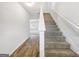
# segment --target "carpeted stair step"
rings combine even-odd
[[[45,32],[46,37],[49,36],[61,36],[62,34],[62,32],[58,31],[54,31],[50,32]]]
[[[70,44],[66,42],[47,42],[45,43],[46,47],[44,48],[48,49],[57,48],[70,48]]]
[[[65,42],[65,37],[61,36],[52,36],[50,37],[46,37],[45,40],[47,42]]]
[[[74,57],[79,56],[71,50],[69,49],[49,49],[45,51],[45,56],[48,57]]]
[[[57,25],[47,25],[46,28],[58,28]]]
[[[47,32],[58,31],[60,30],[58,28],[54,28],[50,27],[52,28],[47,28],[48,31],[45,32]]]

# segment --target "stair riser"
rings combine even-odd
[[[45,29],[48,30],[46,32],[58,31],[60,30],[57,28],[53,28],[47,29],[49,28]]]
[[[68,44],[44,44],[46,45],[46,49],[49,48],[55,48],[53,49],[58,48],[70,48],[70,45]]]
[[[51,26],[49,25],[47,25],[46,28],[59,28],[55,25]]]
[[[65,41],[65,37],[49,37],[44,39],[46,40],[44,41],[49,42],[64,42]]]
[[[69,55],[61,54],[49,53],[45,53],[46,55],[44,56],[49,57],[78,57],[75,55]]]
[[[46,27],[47,29],[50,28],[59,28],[56,26],[50,26]]]
[[[45,42],[65,42],[65,39],[46,39]]]
[[[57,23],[54,23],[50,24],[45,24],[47,27],[47,25],[51,25],[55,26],[56,24]],[[45,23],[46,23],[46,22],[45,21]]]
[[[60,32],[46,32],[45,35],[48,36],[61,36],[63,34]]]
[[[46,26],[46,29],[51,29],[55,28],[60,29],[56,26]]]

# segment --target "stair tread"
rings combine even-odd
[[[58,42],[54,43],[51,43],[45,42],[45,49],[49,49],[58,48],[70,48],[70,44],[65,42],[66,43],[56,43]]]
[[[56,33],[62,33],[62,32],[58,30],[59,31],[51,31],[52,34],[53,32]],[[46,32],[46,33],[50,33],[51,32],[47,32],[48,30]]]
[[[58,31],[53,31],[55,32],[45,32],[46,37],[53,36],[62,36],[62,32]]]
[[[54,26],[52,24],[48,24],[47,26]],[[56,23],[55,26],[57,26]],[[54,21],[53,20],[53,22],[54,22]]]
[[[46,28],[58,28],[58,27],[54,25],[52,26],[46,26]]]
[[[69,56],[79,56],[70,49],[47,49],[45,52],[46,56],[51,56],[49,57],[55,56],[59,57],[57,56],[63,56],[63,57],[67,56],[71,57]]]
[[[70,47],[70,44],[67,42],[45,42],[46,46],[49,47],[54,46],[55,47],[60,47],[61,46],[62,47],[65,46]],[[50,45],[51,46],[49,46],[49,45]],[[63,46],[62,46],[62,45],[63,45]]]
[[[47,31],[45,32],[56,32],[56,31],[60,32],[58,28],[51,28],[50,30],[50,27],[48,31],[48,29],[46,29]]]
[[[62,34],[63,33],[59,31],[55,31],[47,32],[46,30],[45,34],[51,34],[58,33]]]
[[[45,41],[48,42],[61,42],[65,41],[65,37],[45,37]]]
[[[51,38],[56,37],[64,37],[65,39],[65,37],[61,35],[62,36],[51,36],[47,38],[53,37]]]
[[[46,31],[51,30],[59,30],[59,28],[45,28],[48,30]]]
[[[66,42],[46,42],[50,44],[51,43],[52,43],[55,44],[53,43],[58,44],[68,44],[68,42],[64,41]]]
[[[65,40],[65,37],[61,36],[48,36],[50,37],[46,37],[45,39],[49,39],[58,38],[64,38]]]
[[[50,31],[46,32],[48,31],[45,32],[46,36],[48,34],[62,34],[62,32],[58,31],[52,31],[48,32]]]

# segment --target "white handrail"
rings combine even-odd
[[[39,26],[39,31],[46,31],[44,19],[42,7],[40,10],[40,15]]]

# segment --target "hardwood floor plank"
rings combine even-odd
[[[39,45],[38,40],[39,38],[36,36],[34,36],[32,37],[27,40],[19,47],[14,51],[10,57],[38,57],[39,48],[38,47],[38,43]]]

